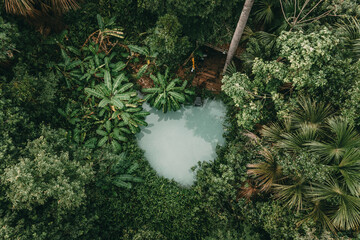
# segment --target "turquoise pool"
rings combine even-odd
[[[146,119],[149,126],[142,128],[142,132],[137,135],[139,145],[145,152],[145,156],[158,174],[167,178],[173,179],[183,185],[191,185],[194,181],[194,173],[190,169],[200,161],[208,161],[215,158],[215,151],[217,144],[222,145],[224,142],[223,136],[224,131],[223,122],[226,110],[224,105],[221,101],[209,100],[205,100],[202,107],[187,106],[176,112],[169,112],[165,114],[158,110],[152,109],[149,105],[144,104],[145,110],[149,111],[150,115]]]

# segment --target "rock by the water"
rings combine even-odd
[[[197,96],[199,97],[196,97],[194,104],[196,106],[202,106],[203,105],[201,97]]]

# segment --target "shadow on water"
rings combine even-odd
[[[144,104],[143,106],[145,110],[149,112],[152,116],[156,116],[158,120],[157,121],[175,120],[179,120],[179,119],[183,118],[184,112],[187,110],[183,107],[175,112],[171,111],[172,112],[163,113],[162,110],[159,110],[146,104],[146,105]]]
[[[141,140],[145,135],[146,134],[151,134],[151,132],[150,128],[154,126],[154,124],[150,123],[147,127],[143,127],[143,125],[140,129],[142,130],[138,133],[136,134],[138,135],[136,135],[139,140]]]
[[[175,120],[179,120],[183,117],[185,109],[183,108],[175,112],[172,112],[164,113],[159,110],[155,110],[154,115],[155,113],[158,117],[158,122],[160,121]]]
[[[211,143],[214,148],[219,142],[219,136],[222,136],[223,132],[223,128],[219,127],[223,125],[222,111],[223,113],[224,106],[217,104],[216,106],[209,101],[207,99],[202,107],[193,107],[192,111],[186,112],[185,117],[186,121],[185,123],[185,127],[193,131],[194,135],[202,138],[206,141]]]

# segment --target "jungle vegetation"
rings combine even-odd
[[[42,240],[51,239],[134,239],[193,240],[237,239],[241,240],[286,239],[306,240],[317,239],[360,239],[360,21],[360,0],[354,0],[216,0],[87,0],[2,0],[0,7],[0,239]],[[225,145],[217,148],[217,157],[211,161],[197,164],[195,184],[189,188],[157,175],[147,161],[134,136],[146,122],[147,113],[141,106],[146,101],[163,112],[176,111],[194,100],[196,88],[192,87],[191,58],[196,62],[201,61],[203,54],[195,54],[207,45],[228,47],[234,35],[237,39],[231,49],[241,48],[240,60],[230,64],[234,52],[229,52],[219,95],[206,91],[203,96],[220,98],[227,106]],[[137,81],[145,77],[154,85],[144,89]],[[187,69],[187,74],[179,74],[179,67]],[[245,3],[247,12],[240,18]],[[238,21],[242,29],[236,30]]]

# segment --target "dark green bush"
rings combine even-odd
[[[156,24],[155,28],[150,31],[150,35],[146,38],[145,42],[150,48],[152,52],[157,52],[158,56],[157,63],[161,65],[163,64],[173,68],[183,61],[190,53],[191,49],[191,45],[188,37],[183,35],[182,26],[175,15],[167,14],[161,17],[160,17]]]

